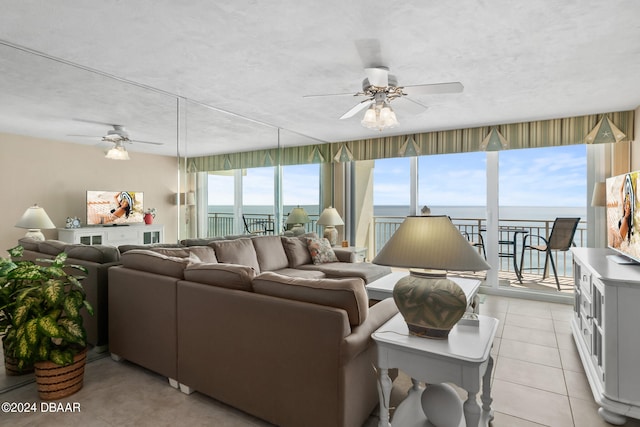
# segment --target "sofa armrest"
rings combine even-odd
[[[367,319],[360,325],[352,329],[352,333],[344,339],[343,348],[341,357],[344,362],[354,358],[372,344],[371,334],[374,332],[398,312],[397,306],[392,298],[388,298],[370,307]]]
[[[340,262],[346,262],[351,263],[356,262],[356,254],[352,251],[348,249],[345,249],[341,247],[334,247],[333,250],[336,255],[336,256]]]

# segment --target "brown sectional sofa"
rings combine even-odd
[[[129,250],[121,255],[122,265],[109,268],[109,346],[115,360],[126,359],[168,377],[172,385],[187,393],[198,391],[279,426],[361,426],[377,404],[376,376],[373,369],[376,350],[369,335],[398,311],[391,298],[369,307],[365,284],[391,272],[388,268],[364,263],[351,264],[352,254],[348,251],[336,249],[335,253],[342,261],[317,265],[312,264],[304,241],[296,237],[259,236],[250,238],[211,242],[207,245],[173,249]]]

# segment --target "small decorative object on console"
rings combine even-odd
[[[154,219],[156,215],[156,209],[154,208],[148,208],[144,213],[143,219],[146,225],[147,224],[152,224]]]
[[[78,217],[67,217],[66,220],[65,228],[70,229],[80,228],[81,227],[81,223]]]

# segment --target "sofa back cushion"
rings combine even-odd
[[[185,267],[184,274],[185,279],[194,282],[202,283],[220,287],[249,291],[252,291],[252,280],[256,275],[255,270],[251,267],[243,265],[220,263],[196,263]]]
[[[29,237],[23,237],[18,240],[19,245],[23,247],[26,250],[34,251],[38,251],[38,243],[42,241]]]
[[[253,237],[251,240],[254,246],[259,266],[260,266],[260,272],[280,270],[289,266],[289,262],[282,243],[280,236],[267,235]]]
[[[68,243],[56,240],[46,240],[42,241],[39,241],[38,246],[38,250],[39,252],[51,255],[57,255],[65,250]]]
[[[264,272],[253,279],[253,290],[257,293],[306,302],[344,309],[347,313],[351,326],[357,326],[366,320],[368,312],[368,298],[364,281],[359,278],[329,279],[311,279],[286,276],[271,272]]]
[[[301,265],[309,264],[312,262],[309,250],[308,250],[306,241],[304,238],[294,237],[287,237],[283,236],[281,238],[284,249],[288,259],[290,268],[295,268]]]
[[[241,238],[233,240],[224,240],[212,242],[208,245],[214,248],[217,260],[221,263],[236,264],[253,267],[257,274],[260,270],[255,249],[250,238]]]
[[[189,253],[187,257],[171,256],[167,255],[151,250],[136,249],[125,252],[121,256],[121,260],[124,267],[158,274],[178,278],[184,278],[184,270],[189,264],[201,261],[194,255]]]
[[[99,245],[70,244],[66,246],[65,251],[69,258],[84,260],[102,264],[107,263],[116,262],[120,260],[120,252],[115,246]]]

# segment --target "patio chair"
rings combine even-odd
[[[465,231],[461,233],[466,237],[472,247],[480,249],[486,261],[487,258],[485,246],[483,237],[481,233],[470,233]],[[477,240],[476,238],[477,235]]]
[[[543,281],[548,275],[548,262],[550,261],[558,290],[561,290],[558,278],[555,259],[554,261],[553,251],[559,251],[563,252],[569,250],[571,246],[575,246],[573,240],[580,218],[556,218],[548,239],[538,235],[528,234],[524,236],[520,267],[521,272],[525,269],[540,269],[540,267],[530,267],[524,268],[525,250],[541,252],[545,252],[545,259],[543,275]]]
[[[248,234],[257,235],[264,235],[274,232],[274,223],[272,220],[254,219],[249,219],[243,214],[242,216],[245,230]]]

